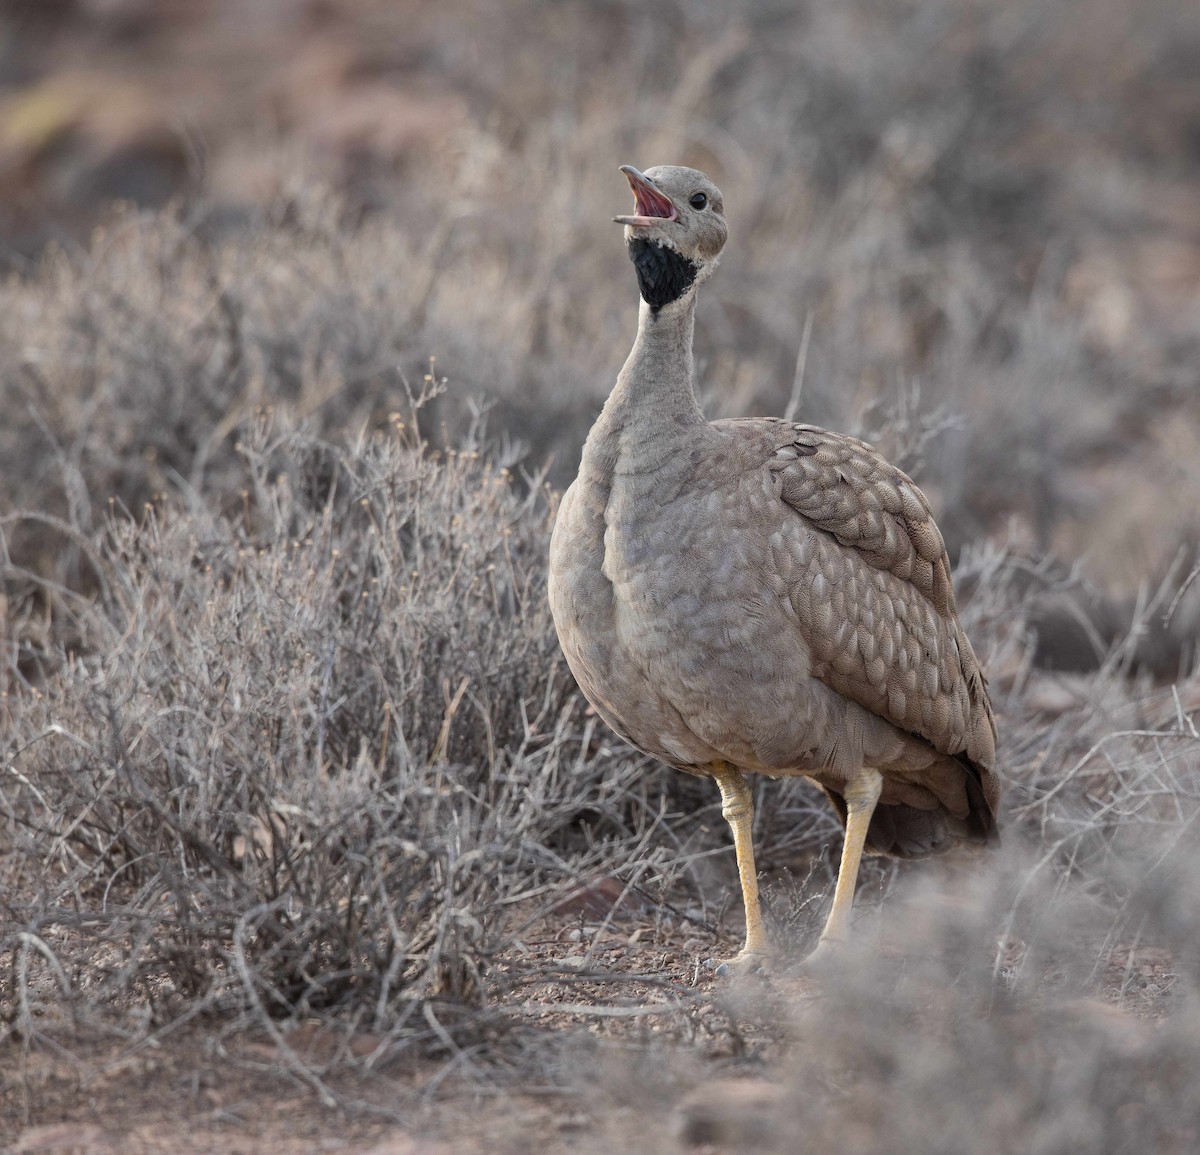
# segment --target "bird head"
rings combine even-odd
[[[654,312],[691,294],[714,269],[727,238],[722,195],[706,175],[697,170],[678,166],[657,166],[642,172],[630,165],[621,166],[635,196],[636,213],[612,218],[625,226],[625,238],[629,254],[637,270],[642,297]]]

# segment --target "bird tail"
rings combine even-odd
[[[956,817],[943,808],[921,809],[902,803],[879,803],[871,818],[864,849],[868,853],[900,858],[919,858],[944,853],[963,843],[990,844],[999,840],[994,811],[986,793],[981,769],[963,755],[954,758],[962,766],[969,811],[964,819]],[[822,786],[845,827],[848,810],[843,796],[830,787]]]

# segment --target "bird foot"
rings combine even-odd
[[[734,958],[721,962],[711,959],[707,960],[706,964],[718,977],[743,976],[755,973],[761,973],[769,969],[770,956],[767,951],[742,949]]]
[[[804,971],[825,969],[838,962],[843,958],[846,945],[846,939],[839,937],[822,937],[809,955],[805,957],[800,966]]]

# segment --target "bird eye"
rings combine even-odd
[[[701,210],[705,208],[707,204],[707,197],[703,192],[699,192],[692,195],[689,200],[689,204],[696,210]]]

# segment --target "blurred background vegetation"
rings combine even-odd
[[[699,380],[712,416],[780,412],[790,395],[806,323],[803,412],[810,421],[886,435],[895,411],[945,414],[948,427],[927,445],[921,480],[934,493],[954,549],[983,534],[1087,564],[1104,586],[1127,595],[1196,541],[1200,459],[1200,82],[1200,13],[1179,0],[1069,0],[997,4],[962,0],[778,3],[393,3],[388,0],[8,0],[0,60],[0,260],[27,276],[47,246],[88,250],[102,280],[122,229],[92,247],[92,229],[113,222],[113,204],[182,206],[189,229],[207,245],[244,236],[268,215],[282,229],[333,190],[346,227],[388,232],[368,269],[307,288],[344,299],[355,320],[328,320],[332,299],[298,317],[286,359],[242,364],[210,422],[189,412],[170,434],[172,464],[188,467],[198,439],[239,400],[298,398],[306,359],[334,380],[301,403],[335,426],[386,413],[397,370],[416,376],[431,354],[462,395],[486,395],[496,407],[491,421],[566,482],[584,431],[619,367],[632,327],[632,283],[611,217],[628,199],[615,165],[684,162],[709,170],[728,196],[734,241],[701,310]],[[5,478],[17,475],[21,503],[46,484],[4,443]],[[161,420],[128,432],[131,455],[164,448]],[[330,350],[326,329],[350,324],[383,328]],[[27,334],[5,343],[9,358],[37,362]],[[17,415],[6,434],[37,448]],[[15,403],[12,367],[5,371],[6,410]]]

